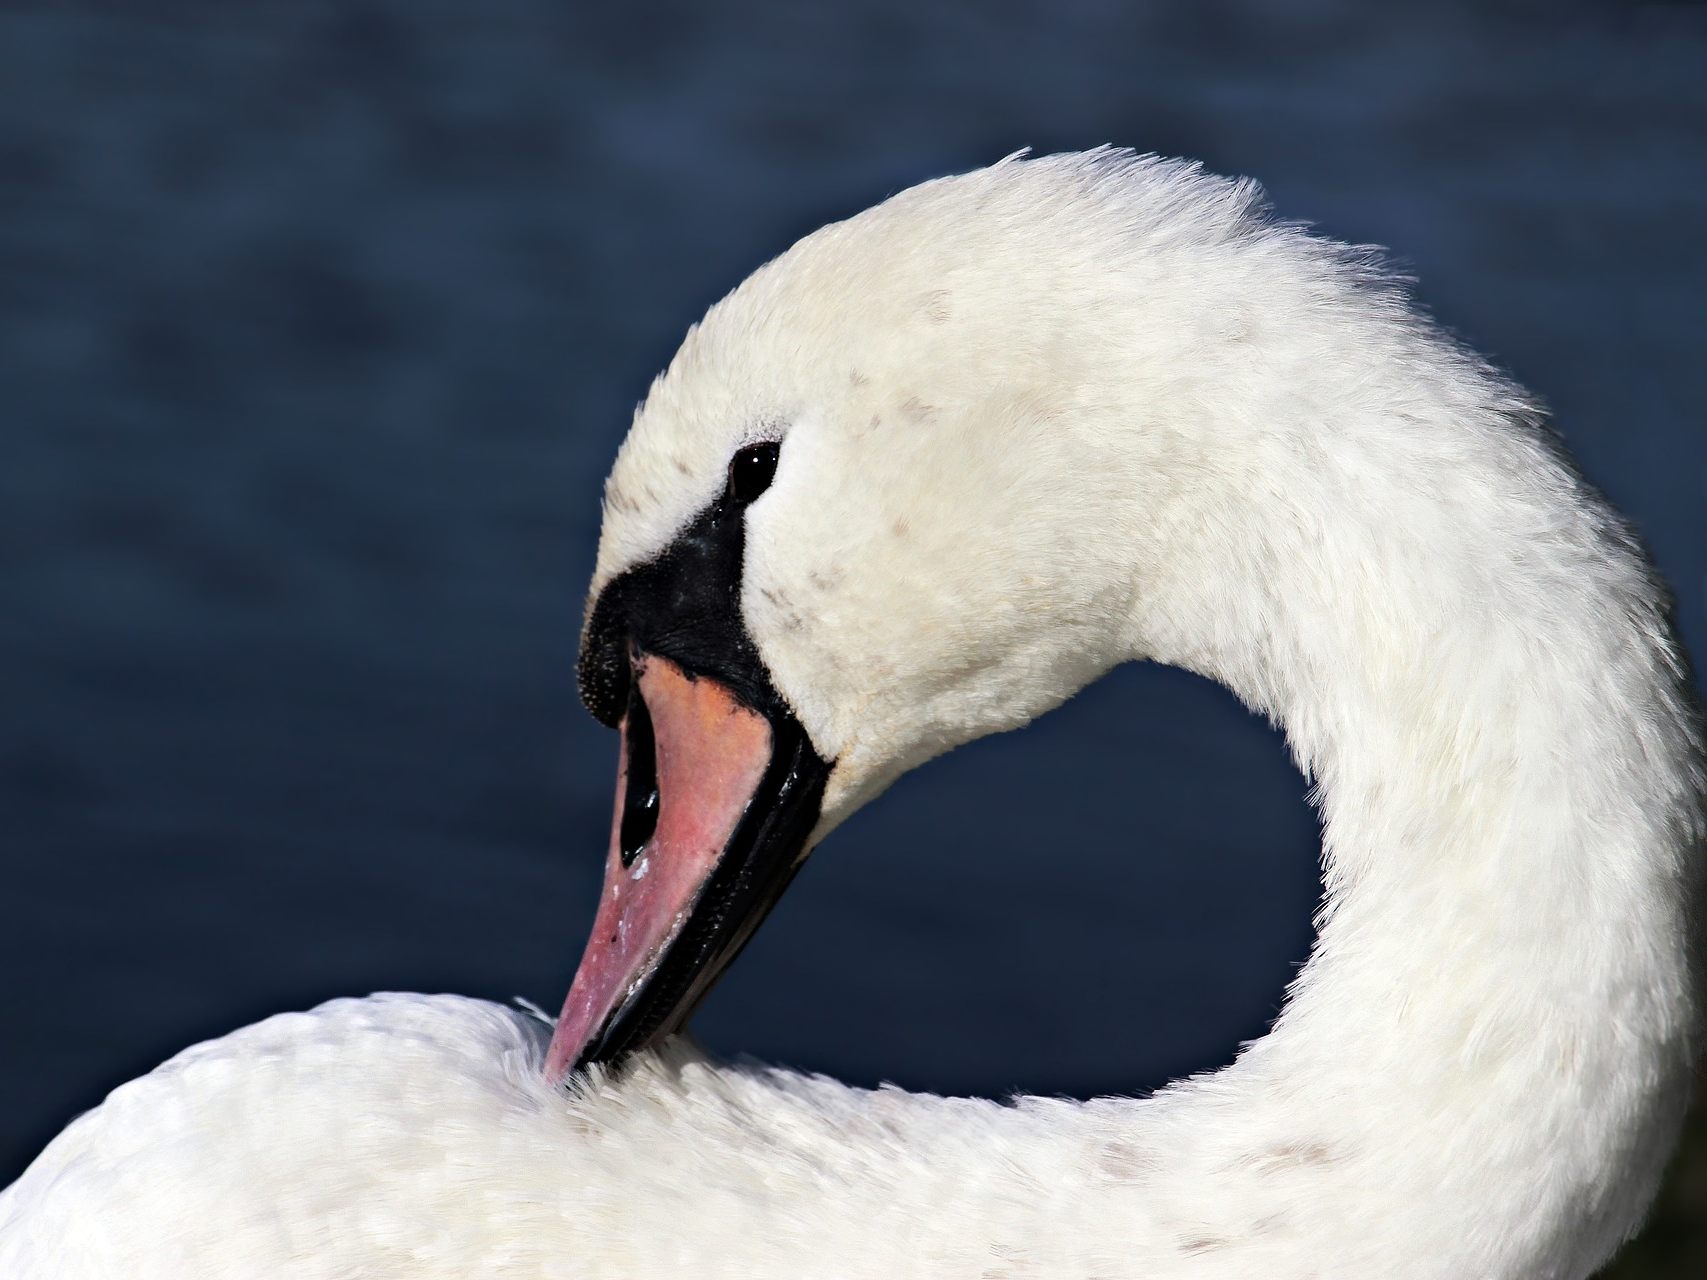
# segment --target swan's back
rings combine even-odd
[[[541,1073],[550,1028],[528,1014],[458,996],[383,995],[333,1001],[310,1012],[281,1015],[182,1053],[73,1123],[0,1198],[0,1275],[9,1280],[374,1279],[445,1280],[565,1280],[582,1276],[899,1277],[991,1274],[1023,1255],[1049,1275],[1118,1274],[1153,1222],[1146,1188],[1123,1173],[1123,1230],[1085,1233],[1082,1205],[1111,1189],[1096,1153],[1122,1147],[1114,1106],[1023,1099],[1018,1105],[866,1089],[756,1065],[712,1063],[680,1038],[632,1060],[617,1080],[596,1069],[573,1090],[552,1088]]]
[[[1017,1237],[1069,1261],[1083,1248],[1061,1203],[1086,1194],[1081,1171],[1101,1128],[1093,1108],[1019,1107],[847,1087],[830,1080],[756,1066],[713,1064],[681,1039],[633,1060],[617,1081],[596,1070],[571,1091],[546,1084],[542,1068],[550,1027],[519,1011],[464,997],[391,994],[333,1001],[307,1013],[283,1014],[183,1052],[70,1125],[0,1199],[0,1275],[9,1280],[366,1279],[370,1278],[556,1280],[595,1275],[797,1276],[803,1274],[891,1277],[976,1273],[994,1256],[966,1218],[996,1210]],[[1002,1174],[1017,1160],[1036,1169],[1015,1201]]]
[[[574,1123],[565,1097],[544,1085],[539,1068],[549,1028],[520,1013],[481,1001],[449,996],[394,995],[332,1002],[310,1012],[280,1015],[183,1052],[150,1074],[116,1089],[104,1103],[67,1128],[0,1201],[0,1274],[15,1278],[242,1276],[445,1276],[558,1274],[525,1255],[558,1178]]]

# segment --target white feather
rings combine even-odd
[[[1024,723],[1122,660],[1159,659],[1214,677],[1278,722],[1321,799],[1327,893],[1317,944],[1275,1028],[1226,1069],[1139,1100],[980,1102],[856,1089],[779,1070],[713,1064],[681,1045],[566,1094],[540,1081],[545,1028],[521,1013],[454,997],[378,996],[276,1018],[184,1053],[69,1127],[0,1200],[0,1272],[12,1277],[921,1276],[1020,1277],[1587,1277],[1641,1221],[1686,1104],[1697,1022],[1687,907],[1702,838],[1702,760],[1662,592],[1622,523],[1566,462],[1524,393],[1420,319],[1368,257],[1266,218],[1256,189],[1181,164],[1105,151],[1001,164],[919,187],[803,241],[715,306],[653,388],[612,471],[594,589],[663,548],[720,487],[732,451],[762,437],[784,441],[775,485],[750,508],[742,610],[765,661],[833,771],[820,836],[909,767],[971,738]]]

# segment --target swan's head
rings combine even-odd
[[[915,188],[851,220],[820,230],[753,275],[696,326],[639,411],[610,476],[580,662],[583,697],[595,716],[623,733],[607,880],[593,934],[560,1021],[549,1068],[612,1058],[675,1027],[737,951],[821,836],[909,767],[978,736],[1014,727],[1051,708],[1119,661],[1147,650],[1136,621],[1189,458],[1182,426],[1194,410],[1182,388],[1212,377],[1222,334],[1207,334],[1182,264],[1208,244],[1232,245],[1253,233],[1252,191],[1176,165],[1096,153],[1004,164]]]

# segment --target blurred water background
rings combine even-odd
[[[1545,396],[1585,469],[1639,525],[1676,590],[1682,627],[1697,655],[1707,643],[1707,311],[1707,12],[1691,4],[974,3],[970,0],[590,5],[543,0],[41,3],[0,6],[0,667],[6,683],[0,725],[0,1184],[74,1113],[183,1045],[270,1012],[377,989],[451,990],[558,1006],[592,912],[609,809],[616,741],[577,709],[571,666],[603,474],[644,386],[703,308],[794,237],[918,180],[1004,155],[1118,142],[1261,178],[1281,210],[1345,239],[1390,245],[1436,315]],[[697,1021],[710,1044],[868,1081],[961,1093],[1132,1091],[1222,1063],[1267,1025],[1309,944],[1317,885],[1315,821],[1279,737],[1212,685],[1167,670],[1131,668],[1024,732],[973,746],[912,777],[833,837]],[[1675,1178],[1663,1217],[1621,1275],[1707,1273],[1707,1169],[1699,1158]]]

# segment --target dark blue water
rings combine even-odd
[[[123,5],[10,4],[0,14],[0,679],[0,1184],[73,1113],[183,1044],[271,1011],[385,987],[560,1000],[591,918],[616,746],[575,704],[571,666],[603,472],[649,377],[704,306],[796,235],[917,180],[1009,153],[1126,142],[1263,178],[1281,209],[1345,238],[1394,245],[1435,313],[1548,397],[1585,469],[1637,520],[1673,583],[1692,646],[1707,646],[1707,310],[1707,17],[1689,5],[1453,9],[1445,5],[968,3],[570,5],[528,0],[200,4],[135,0]],[[1311,937],[1316,827],[1280,740],[1218,689],[1175,673],[1132,668],[1026,732],[971,747],[907,780],[825,846],[697,1024],[707,1041],[863,1080],[958,1091],[1139,1089],[1220,1062],[1267,1024]]]

